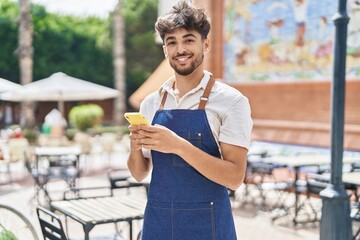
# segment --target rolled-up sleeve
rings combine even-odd
[[[245,96],[241,95],[237,101],[232,105],[224,112],[224,116],[222,118],[222,123],[220,127],[219,141],[225,143],[243,147],[249,149],[250,145],[250,140],[253,123],[251,116],[251,110],[250,106],[249,101]]]

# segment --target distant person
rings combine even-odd
[[[292,3],[294,16],[296,24],[296,42],[295,40],[296,45],[301,47],[304,46],[305,42],[306,23],[307,17],[308,4],[308,0],[293,0]]]
[[[210,51],[210,41],[208,37],[210,22],[203,9],[196,8],[186,1],[180,1],[166,14],[158,18],[155,26],[163,41],[163,51],[174,71],[174,76],[167,80],[158,91],[147,96],[141,105],[140,111],[152,122],[152,126],[140,125],[130,127],[130,145],[131,149],[128,160],[128,166],[135,179],[142,181],[152,170],[152,175],[144,218],[142,240],[235,240],[236,236],[228,189],[236,190],[242,183],[245,176],[247,152],[250,145],[250,135],[252,124],[248,99],[237,90],[225,84],[216,81],[210,72],[204,70],[204,55]]]

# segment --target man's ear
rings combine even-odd
[[[163,49],[164,55],[166,59],[168,58],[168,54],[167,49],[165,45],[163,45]]]
[[[204,41],[204,52],[207,53],[210,51],[210,39],[208,38],[207,37]]]

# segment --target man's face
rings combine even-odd
[[[192,30],[188,31],[183,28],[178,28],[173,33],[165,34],[164,41],[164,51],[168,58],[171,66],[175,71],[177,73],[184,76],[189,75],[203,63],[204,56],[204,52],[209,48],[209,41],[206,39],[202,41],[201,35],[197,32]]]

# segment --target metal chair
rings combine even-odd
[[[51,201],[54,200],[50,196],[47,186],[48,182],[53,179],[65,181],[68,187],[71,188],[75,187],[76,183],[76,179],[80,176],[80,171],[77,159],[65,159],[61,158],[47,164],[41,165],[38,161],[34,156],[28,152],[24,152],[25,164],[26,168],[30,175],[33,179],[35,183],[35,193],[31,200],[36,199],[38,204],[45,206],[49,206]],[[43,194],[43,200],[41,194]]]
[[[41,229],[44,239],[45,240],[68,240],[68,239],[65,233],[61,220],[59,216],[44,208],[40,206],[38,206],[36,210]]]
[[[247,185],[253,185],[259,193],[260,197],[260,208],[263,210],[271,210],[275,208],[284,208],[285,203],[286,199],[286,193],[290,190],[292,186],[292,182],[284,181],[278,181],[275,176],[273,172],[275,168],[278,168],[278,166],[273,166],[275,165],[270,163],[259,161],[248,161],[248,176],[246,177],[246,181]],[[268,200],[273,199],[274,201],[274,195],[268,196],[269,192],[275,193],[275,199],[274,204],[267,209]],[[246,190],[249,195],[251,190]]]
[[[46,203],[41,203],[40,199],[40,195],[43,194],[45,199],[50,199],[50,197],[46,188],[46,185],[49,179],[48,178],[48,173],[46,172],[39,171],[39,170],[36,165],[36,163],[31,153],[24,151],[25,165],[26,168],[28,172],[34,181],[35,185],[35,191],[33,196],[30,200],[30,202],[36,199],[37,203],[41,205],[46,205]]]
[[[321,212],[322,204],[321,202],[317,204],[316,203],[315,199],[319,199],[320,201],[320,192],[325,189],[328,185],[329,181],[329,175],[308,173],[306,179],[306,185],[307,189],[306,196],[306,200],[303,202],[302,209],[310,208],[310,212],[311,213],[307,212],[308,218],[303,222],[316,222],[320,221],[321,217]]]
[[[360,222],[360,202],[355,203],[357,204],[352,204],[351,207],[351,211],[350,215],[352,222],[353,226],[355,223],[359,224]],[[357,229],[358,228],[353,235],[353,239],[355,240],[359,240],[360,238],[360,228],[358,225]]]
[[[148,194],[148,190],[149,184],[145,183],[131,182],[128,180],[131,176],[131,175],[128,169],[112,169],[108,170],[107,175],[112,193],[114,194],[115,190],[120,189],[128,189],[135,187],[144,187],[145,191],[146,191],[146,195]]]

